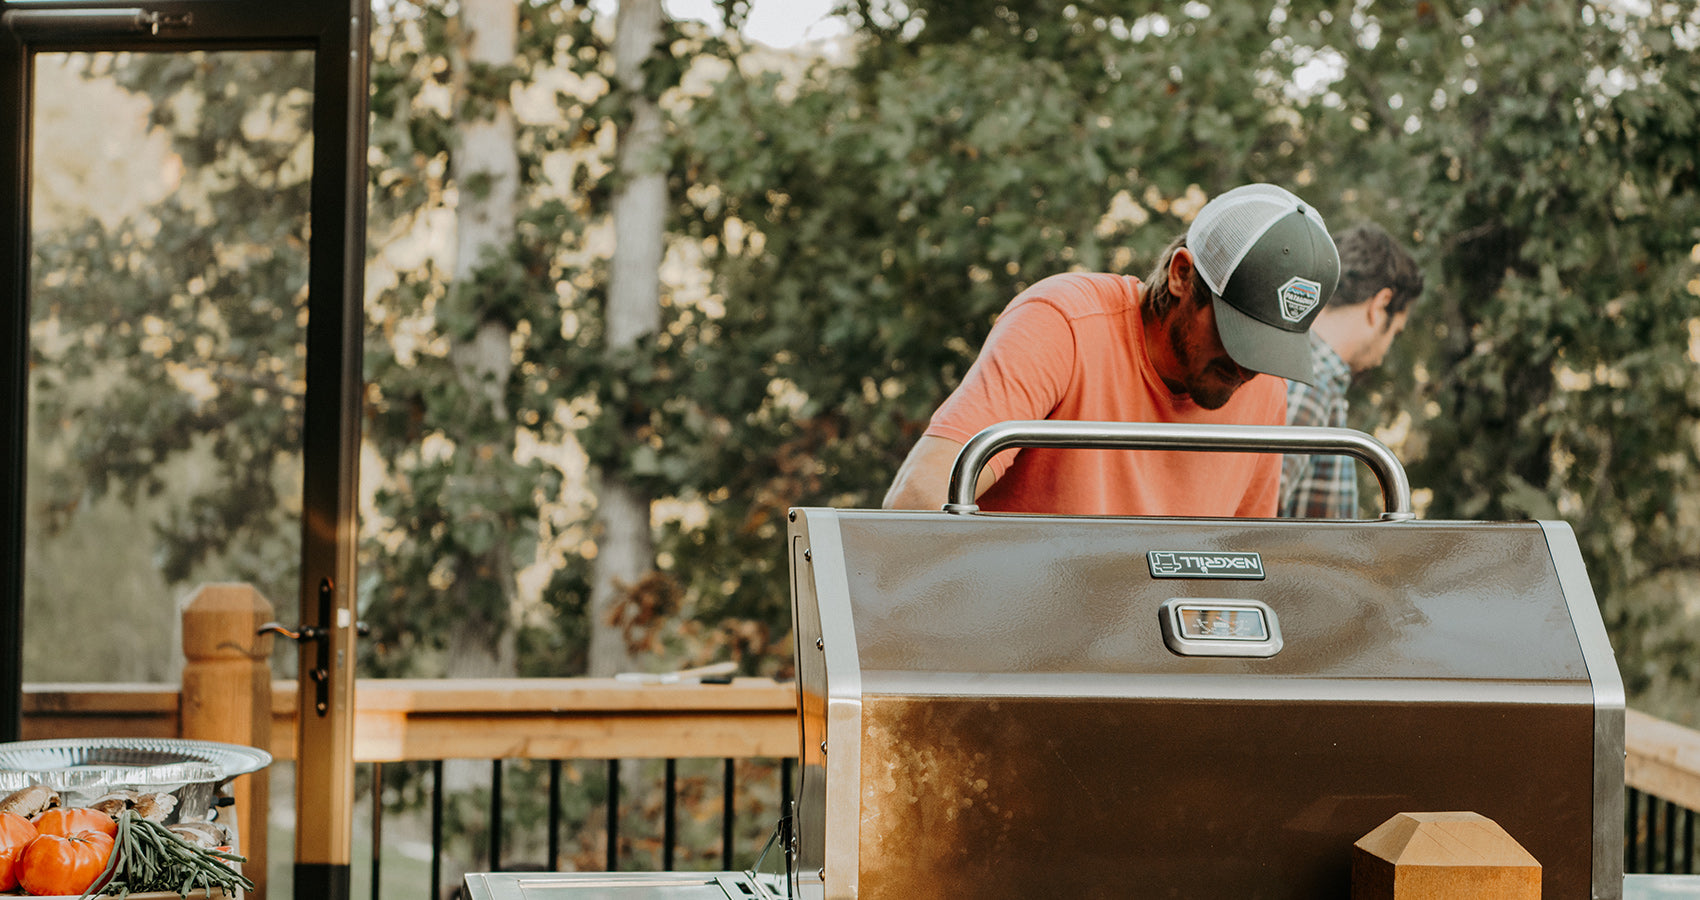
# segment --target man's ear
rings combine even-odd
[[[1391,315],[1389,311],[1390,304],[1393,298],[1393,289],[1385,287],[1369,298],[1364,304],[1367,323],[1374,333],[1380,333],[1391,325]]]
[[[1184,305],[1189,305],[1197,301],[1193,296],[1193,275],[1194,263],[1189,250],[1184,247],[1176,249],[1169,262],[1167,288],[1170,294]]]

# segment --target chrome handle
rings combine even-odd
[[[1179,450],[1235,452],[1326,453],[1352,456],[1366,463],[1376,475],[1384,498],[1383,521],[1413,520],[1410,485],[1403,466],[1388,447],[1370,435],[1352,429],[1284,426],[1214,425],[1043,420],[1016,420],[995,424],[980,431],[963,446],[952,467],[945,511],[961,515],[978,512],[974,491],[981,469],[999,451],[1017,447],[1073,449]]]

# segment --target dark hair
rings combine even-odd
[[[1340,258],[1340,280],[1328,305],[1335,307],[1355,305],[1366,301],[1384,288],[1391,288],[1393,293],[1387,309],[1390,315],[1403,311],[1420,296],[1423,290],[1424,278],[1414,258],[1383,229],[1373,224],[1361,224],[1333,236]]]
[[[1186,247],[1186,234],[1182,233],[1172,241],[1160,256],[1158,262],[1145,282],[1145,295],[1141,311],[1142,320],[1148,324],[1163,319],[1175,304],[1175,295],[1170,292],[1168,282],[1169,265],[1176,251]],[[1210,298],[1212,294],[1195,264],[1191,269],[1192,294],[1195,303],[1201,303]]]

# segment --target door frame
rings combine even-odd
[[[294,892],[296,898],[348,898],[352,847],[354,666],[358,464],[361,425],[370,12],[369,0],[141,0],[0,0],[0,742],[21,737],[26,445],[28,418],[30,161],[34,57],[39,52],[305,49],[314,52],[313,164],[311,187],[299,605],[303,625],[324,636],[322,659],[318,641],[301,641],[296,773],[296,846]]]

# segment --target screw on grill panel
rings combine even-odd
[[[823,755],[827,753],[827,741],[823,739],[820,743],[820,749]]]
[[[824,650],[824,637],[818,637],[815,643],[816,649]]]
[[[797,515],[796,511],[794,509],[788,513],[788,520],[792,522],[796,522]]]
[[[817,869],[817,877],[824,881],[824,877],[825,873],[824,871],[824,867],[820,867],[822,868]]]
[[[812,561],[812,550],[806,549],[804,550],[803,557],[805,561]]]

